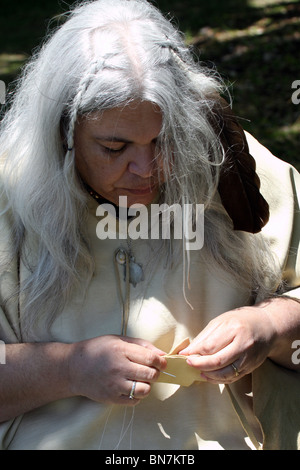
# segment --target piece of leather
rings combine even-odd
[[[259,233],[269,219],[269,208],[268,204],[260,192],[260,180],[256,172],[256,164],[254,158],[250,155],[247,141],[243,129],[226,101],[221,97],[215,101],[211,116],[211,124],[216,133],[219,137],[225,153],[225,157],[224,162],[221,168],[218,190],[222,203],[233,223],[234,230],[239,230],[254,233]]]
[[[157,382],[175,384],[188,387],[197,381],[206,381],[201,376],[201,371],[187,364],[186,360],[188,356],[177,354],[182,350],[187,347],[190,343],[189,337],[184,340],[174,348],[169,353],[164,356],[167,361],[167,368],[161,373]]]

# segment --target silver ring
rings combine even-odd
[[[133,381],[131,390],[129,395],[129,399],[132,399],[130,400],[134,399],[134,395],[136,386],[136,381]]]
[[[231,366],[233,369],[235,373],[235,375],[237,378],[240,374],[237,367],[236,367],[234,363],[232,363]]]

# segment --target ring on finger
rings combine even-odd
[[[234,363],[232,363],[231,366],[233,369],[235,373],[235,377],[237,377],[241,374],[240,373],[238,369]]]
[[[132,399],[130,400],[134,399],[134,395],[136,386],[136,381],[133,381],[131,390],[129,395],[129,399]]]

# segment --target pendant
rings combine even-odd
[[[132,255],[127,257],[128,260],[129,258],[129,281],[135,288],[138,283],[143,281],[144,279],[144,275],[142,265],[135,262],[135,259]],[[116,260],[119,265],[123,266],[124,272],[124,281],[126,281],[126,255],[125,251],[123,249],[119,249],[117,253],[116,254]]]
[[[136,263],[134,257],[130,257],[129,264],[129,281],[135,288],[138,283],[143,281],[144,279],[144,275],[142,265]]]

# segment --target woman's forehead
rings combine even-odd
[[[135,102],[123,107],[106,110],[100,113],[95,112],[78,120],[78,125],[86,131],[91,132],[94,136],[105,140],[122,141],[122,142],[148,141],[157,138],[161,131],[162,123],[162,114],[158,106],[150,102],[145,101],[143,102]]]

